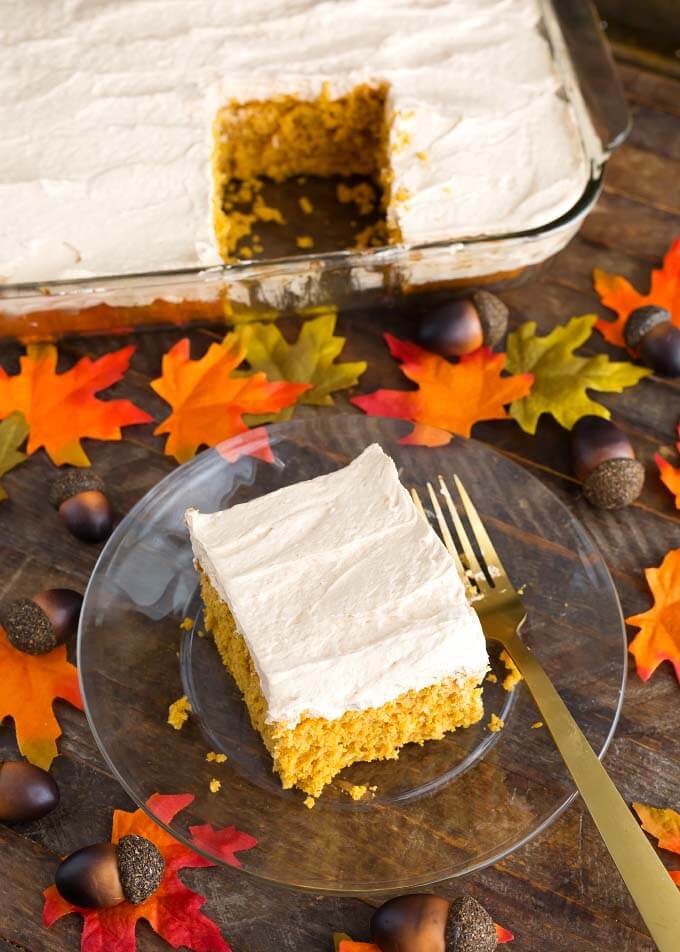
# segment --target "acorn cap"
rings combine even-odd
[[[588,501],[596,507],[609,510],[622,508],[629,505],[638,498],[642,490],[644,482],[644,466],[636,459],[621,458],[605,460],[598,465],[584,482],[584,493]]]
[[[57,646],[58,640],[49,618],[45,611],[31,599],[21,598],[13,601],[2,613],[2,622],[9,640],[14,647],[23,652],[34,655],[39,655],[49,652]]]
[[[83,492],[94,491],[105,493],[105,485],[101,477],[91,471],[79,469],[72,469],[58,476],[51,484],[49,495],[50,504],[57,509],[67,500]]]
[[[492,952],[497,948],[498,940],[496,929],[491,917],[482,905],[470,896],[462,896],[452,902],[450,908],[445,931],[445,944],[446,952]]]
[[[671,321],[671,314],[667,309],[654,305],[646,305],[634,309],[629,315],[624,328],[624,337],[627,347],[636,352],[643,337],[654,327],[659,324]]]
[[[127,900],[134,904],[142,903],[157,890],[162,880],[165,868],[165,861],[157,846],[144,837],[133,834],[122,836],[116,847],[118,869],[123,892]]]
[[[472,294],[472,299],[479,315],[485,345],[493,348],[503,337],[507,330],[509,309],[498,297],[487,291],[481,290]]]

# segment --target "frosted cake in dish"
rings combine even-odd
[[[571,208],[583,192],[589,173],[569,101],[565,98],[541,24],[540,0],[252,0],[246,4],[144,0],[29,0],[3,6],[0,94],[0,284],[162,271],[216,265],[229,257],[253,221],[223,202],[229,181],[294,175],[369,174],[383,187],[387,241],[414,244],[478,235],[497,236],[547,224]],[[253,218],[271,213],[254,205]]]
[[[420,517],[408,492],[401,484],[393,461],[374,443],[344,469],[284,488],[222,512],[204,514],[190,508],[186,517],[201,584],[206,626],[212,633],[224,663],[242,692],[253,725],[261,734],[284,788],[295,786],[316,797],[340,770],[354,762],[396,758],[403,744],[441,738],[448,731],[476,723],[483,715],[480,683],[489,667],[485,641],[477,616],[468,603],[452,559],[433,530]]]

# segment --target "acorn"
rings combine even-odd
[[[497,933],[493,921],[483,906],[471,897],[463,896],[450,903],[441,897],[429,894],[412,894],[398,897],[387,902],[377,909],[371,920],[371,935],[373,943],[383,952],[493,952],[497,946]]]
[[[421,320],[418,331],[418,341],[425,348],[445,357],[459,357],[477,350],[481,346],[494,347],[506,333],[508,320],[508,308],[499,298],[487,291],[477,291],[470,297],[454,299],[438,307]]]
[[[56,871],[55,884],[59,893],[66,901],[83,908],[107,908],[127,901],[136,905],[142,903],[157,890],[162,880],[165,868],[165,862],[158,848],[146,838],[135,834],[130,834],[122,837],[117,844],[101,843],[87,846],[75,851],[62,861]]]
[[[49,496],[50,502],[58,511],[71,533],[85,542],[101,542],[110,535],[113,525],[113,513],[105,491],[105,485],[102,479],[94,473],[86,470],[71,470],[62,474],[52,483]]]
[[[9,640],[15,648],[29,654],[39,655],[50,651],[76,630],[80,614],[83,598],[79,593],[66,588],[46,589],[31,598],[21,598],[14,600],[1,610],[0,615]]]
[[[603,509],[618,509],[629,505],[639,497],[644,483],[644,467],[637,459],[627,436],[611,421],[598,416],[590,415],[579,419],[571,431],[571,454],[574,473],[583,484],[584,493],[590,504]]]
[[[7,823],[28,822],[42,818],[55,809],[59,802],[60,796],[59,789],[55,780],[48,772],[37,766],[24,761],[0,761],[0,822]]]
[[[659,375],[671,377],[680,376],[680,329],[673,324],[671,314],[667,309],[654,305],[646,305],[631,311],[624,328],[624,337],[627,347],[639,357],[645,365],[651,368]]]

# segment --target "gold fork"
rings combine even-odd
[[[464,568],[436,493],[431,483],[427,483],[427,490],[443,541],[452,557],[468,593],[474,595],[473,603],[487,638],[498,641],[508,653],[521,673],[564,761],[650,933],[661,952],[680,952],[680,893],[626,804],[536,657],[518,635],[528,613],[512,584],[469,496],[458,477],[454,476],[455,484],[484,563],[484,568],[479,562],[444,479],[439,475],[439,488],[469,571]],[[422,517],[428,519],[417,490],[411,489],[412,498]]]

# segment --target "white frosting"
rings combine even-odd
[[[218,107],[233,98],[272,97],[284,91],[307,99],[318,95],[325,81],[337,95],[362,82],[388,83],[395,192],[409,195],[389,211],[408,243],[515,231],[547,223],[569,209],[583,192],[588,172],[570,106],[562,97],[547,43],[538,31],[540,0],[253,0],[240,4],[202,0],[25,0],[2,6],[0,80],[0,282],[43,281],[213,265],[219,262],[211,221],[211,125]]]
[[[219,513],[203,514],[190,508],[186,516],[195,558],[230,609],[250,650],[268,706],[268,719],[293,725],[305,714],[333,719],[347,711],[379,706],[409,690],[418,689],[450,679],[482,678],[488,666],[485,641],[477,616],[469,604],[451,558],[434,531],[420,518],[408,492],[401,484],[393,461],[375,443],[344,469],[285,488]]]

